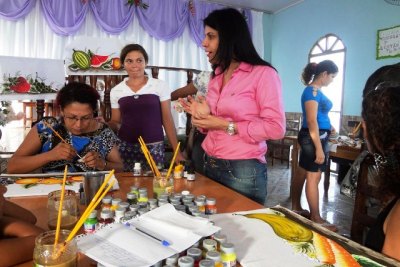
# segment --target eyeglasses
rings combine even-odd
[[[66,116],[64,114],[63,118],[67,121],[69,121],[69,122],[74,124],[78,122],[79,121],[83,122],[81,123],[86,123],[93,119],[93,115],[90,115],[79,118],[74,116]]]

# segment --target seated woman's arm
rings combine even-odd
[[[179,98],[183,98],[188,96],[189,95],[193,95],[197,93],[197,88],[194,86],[193,81],[185,86],[177,89],[171,93],[171,101],[174,101],[178,99]]]
[[[20,146],[10,159],[7,166],[7,173],[28,173],[34,171],[52,161],[59,160],[72,160],[76,156],[76,152],[72,146],[61,142],[55,147],[51,150],[47,152],[41,153],[41,149],[42,145],[40,140],[36,126],[34,126],[29,132]]]

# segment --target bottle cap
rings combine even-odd
[[[220,246],[221,250],[225,253],[234,253],[234,245],[231,243],[224,242],[226,243],[222,243]]]
[[[125,209],[125,210],[129,207],[129,203],[127,202],[121,202],[117,205],[120,207]]]
[[[102,203],[108,204],[111,203],[112,199],[112,197],[110,196],[106,196],[102,199]]]
[[[211,259],[216,262],[220,262],[221,260],[221,256],[220,252],[216,251],[208,251],[206,254],[206,258]]]
[[[113,217],[112,211],[108,210],[102,210],[100,216],[100,217],[104,219],[108,219]]]
[[[115,206],[119,204],[122,200],[119,198],[114,198],[116,199],[112,199],[112,205]]]
[[[135,193],[130,192],[128,193],[127,194],[127,199],[136,199],[137,197]]]
[[[88,218],[97,218],[97,210],[93,210],[89,215]]]
[[[134,168],[141,168],[141,163],[140,162],[136,162],[134,165]]]
[[[214,267],[215,265],[214,261],[210,259],[204,259],[199,262],[199,267]]]
[[[181,267],[190,267],[194,265],[194,259],[192,257],[188,256],[183,256],[178,259],[178,266]]]

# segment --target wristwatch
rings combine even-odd
[[[235,126],[234,122],[229,122],[228,127],[226,129],[227,134],[232,136],[235,135]]]

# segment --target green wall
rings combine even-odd
[[[343,115],[360,115],[361,109],[361,94],[365,81],[372,72],[381,66],[400,62],[400,58],[376,60],[376,38],[377,30],[400,25],[400,6],[391,5],[382,0],[305,0],[299,4],[273,15],[265,14],[263,19],[264,27],[265,52],[264,56],[266,60],[270,61],[278,71],[282,80],[285,109],[288,112],[301,112],[300,97],[304,86],[300,80],[301,71],[307,63],[310,49],[317,40],[329,33],[337,35],[343,42],[347,50],[345,65]]]

